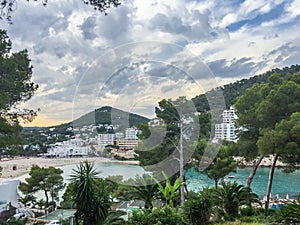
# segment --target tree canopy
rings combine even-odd
[[[32,75],[32,65],[31,65],[27,50],[23,50],[18,52],[12,53],[11,50],[12,44],[5,30],[0,30],[0,156],[2,152],[7,152],[12,148],[21,143],[22,139],[19,135],[22,129],[20,125],[20,119],[25,122],[30,121],[36,116],[36,112],[30,109],[22,108],[21,109],[20,104],[27,101],[32,97],[38,86],[31,81]]]
[[[64,181],[62,175],[63,171],[61,169],[52,167],[47,167],[49,168],[42,167],[42,168],[36,165],[33,165],[29,173],[30,177],[25,179],[27,183],[23,182],[21,183],[19,188],[25,195],[29,195],[39,192],[37,191],[41,191],[44,193],[45,197],[45,204],[47,208],[49,205],[49,198],[51,197],[52,202],[54,202],[59,199],[58,198],[58,194],[64,187]]]
[[[297,150],[297,139],[293,130],[297,130],[298,123],[297,114],[293,115],[295,113],[300,111],[300,105],[299,101],[300,95],[300,73],[293,74],[288,74],[284,77],[282,77],[278,74],[273,74],[268,78],[268,82],[263,84],[258,84],[246,90],[245,94],[239,98],[236,104],[238,119],[237,121],[238,125],[244,128],[241,132],[239,143],[251,143],[256,144],[251,148],[253,151],[250,156],[261,155],[260,161],[264,155],[274,155],[274,159],[271,167],[267,190],[266,210],[268,207],[269,200],[272,184],[274,171],[277,160],[280,156],[284,162],[294,164],[299,162],[299,153]],[[252,177],[257,167],[253,167]],[[291,161],[291,155],[294,157]],[[291,126],[295,124],[295,128]],[[247,144],[243,146],[251,146]],[[250,175],[249,180],[251,181]]]

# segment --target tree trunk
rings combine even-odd
[[[268,183],[266,195],[265,209],[265,213],[266,217],[268,215],[268,211],[270,199],[270,196],[272,185],[274,174],[275,169],[277,160],[278,158],[278,154],[275,154],[272,165],[271,166],[270,170]]]
[[[261,162],[264,157],[264,156],[261,155],[253,164],[252,169],[249,176],[246,181],[246,187],[250,188],[251,184],[256,173],[257,169],[259,166]]]
[[[78,215],[78,211],[76,211],[75,214],[75,225],[79,225]]]
[[[44,192],[46,200],[46,207],[50,206],[49,205],[49,199],[48,194],[46,190],[44,190]]]
[[[184,174],[183,178],[184,186],[185,192],[186,190],[187,196],[189,193],[188,188],[186,182],[186,178]]]
[[[218,183],[219,179],[214,179],[215,183],[215,189],[218,189]]]
[[[180,160],[179,158],[180,164],[180,168],[181,183],[185,182],[184,181],[184,167],[183,150],[183,142],[182,144],[183,138],[183,134],[182,121],[180,121],[180,132],[179,149],[179,154]],[[180,206],[184,206],[185,202],[184,189],[184,185],[181,185],[180,190]]]

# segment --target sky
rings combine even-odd
[[[34,68],[32,80],[40,86],[33,98],[21,106],[39,110],[37,119],[25,126],[50,126],[70,121],[96,108],[106,105],[154,118],[154,108],[161,99],[176,98],[180,96],[194,97],[215,87],[263,73],[273,68],[280,68],[300,63],[300,0],[195,0],[147,0],[126,0],[117,8],[109,9],[107,17],[79,0],[64,0],[50,1],[45,8],[41,1],[25,1],[17,0],[16,10],[12,14],[13,25],[8,24],[5,20],[0,21],[0,28],[6,30],[13,44],[13,52],[27,48]]]

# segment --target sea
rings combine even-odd
[[[300,195],[300,170],[297,170],[292,173],[285,173],[281,168],[276,168],[274,175],[273,185],[272,187],[271,194],[273,197],[284,198],[294,198]],[[104,162],[102,163],[95,163],[95,167],[98,172],[100,172],[100,176],[104,178],[110,176],[117,175],[121,175],[125,180],[130,178],[134,178],[138,175],[145,173],[145,170],[141,167],[137,165],[131,165],[122,163],[108,162]],[[186,182],[189,190],[198,191],[202,190],[205,187],[209,187],[214,186],[214,181],[205,174],[198,172],[195,168],[191,168],[185,171],[186,178]],[[266,194],[266,192],[270,168],[263,167],[258,169],[255,176],[251,186],[252,190],[256,193],[263,199]],[[228,174],[224,179],[227,182],[236,182],[245,186],[246,180],[249,175],[251,168],[238,168],[236,172]],[[63,175],[65,180],[67,184],[74,169],[76,169],[76,165],[67,165],[60,168],[64,171]]]
[[[274,179],[271,193],[272,197],[284,199],[293,199],[300,196],[300,170],[295,171],[292,173],[285,173],[281,168],[276,168],[274,175]],[[130,178],[134,178],[138,175],[141,175],[146,172],[143,168],[137,165],[133,165],[115,162],[102,162],[100,163],[95,163],[95,169],[99,172],[99,176],[103,178],[110,176],[118,175],[122,176],[125,181]],[[215,182],[206,176],[208,175],[199,172],[194,168],[190,168],[185,171],[187,185],[188,189],[197,192],[206,187],[213,187]],[[269,173],[270,168],[264,167],[258,169],[251,186],[252,190],[259,195],[260,199],[264,199],[265,198]],[[251,168],[238,168],[236,172],[228,174],[223,180],[227,182],[235,182],[244,185],[250,172]],[[66,184],[70,182],[70,176],[77,168],[77,164],[59,167],[63,170],[63,175]],[[10,195],[10,193],[15,193],[10,186],[6,185],[0,190],[0,194]],[[59,214],[66,216],[68,211],[60,210],[55,213],[53,219],[57,219]],[[41,191],[35,194],[38,200],[40,199],[44,199],[44,193]],[[29,173],[14,179],[18,179],[24,182],[27,177],[29,177]],[[65,190],[61,190],[59,194],[60,201]]]

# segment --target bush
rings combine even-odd
[[[208,224],[209,221],[212,213],[212,207],[213,205],[211,200],[212,198],[212,190],[210,189],[204,189],[198,194],[194,193],[190,193],[190,195],[187,200],[184,208],[184,212],[187,218],[189,218],[190,223],[194,225],[203,224]]]
[[[188,224],[185,220],[182,214],[179,214],[178,210],[172,208],[168,206],[166,206],[162,208],[157,208],[151,211],[152,210],[145,209],[141,211],[133,211],[132,215],[129,219],[127,223],[127,225],[186,225]]]
[[[300,224],[300,206],[299,201],[297,205],[296,203],[289,204],[286,206],[281,207],[280,211],[279,212],[278,218],[278,222],[281,222],[285,224],[289,224],[293,225]]]
[[[251,216],[255,215],[255,209],[252,207],[248,207],[244,208],[241,208],[240,212],[241,216]]]

